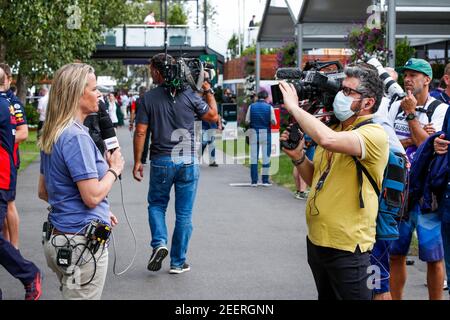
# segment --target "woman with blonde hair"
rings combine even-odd
[[[48,219],[49,231],[44,244],[44,250],[48,265],[56,274],[61,283],[63,299],[100,299],[106,278],[108,259],[108,252],[105,246],[112,226],[117,225],[117,220],[111,212],[106,197],[124,166],[124,161],[119,149],[103,158],[83,123],[86,116],[98,110],[98,100],[101,95],[96,86],[96,79],[93,68],[87,64],[73,63],[61,67],[55,74],[50,92],[46,117],[39,143],[41,151],[41,165],[39,183],[39,197],[50,204]]]

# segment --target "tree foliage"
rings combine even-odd
[[[415,52],[415,48],[411,47],[409,42],[407,38],[406,37],[404,38],[396,41],[396,51],[395,62],[396,66],[403,66],[410,58],[414,56]]]
[[[20,80],[18,84],[19,94],[23,91],[27,79],[34,81],[49,75],[64,64],[78,60],[84,61],[90,57],[96,45],[101,39],[103,31],[122,23],[132,12],[133,5],[123,0],[108,0],[84,1],[62,0],[57,1],[37,0],[2,0],[0,4],[1,15],[0,20],[0,60],[5,60],[18,71]]]
[[[126,67],[121,60],[87,60],[86,63],[90,64],[95,70],[97,76],[109,76],[114,78],[119,79],[126,77],[127,73]]]
[[[80,28],[71,28],[70,23],[76,13],[68,9],[75,2],[67,0],[56,1],[36,0],[23,0],[21,1],[3,1],[2,15],[6,17],[21,17],[16,19],[0,19],[0,35],[6,43],[6,59],[9,63],[18,66],[21,72],[43,75],[58,68],[62,65],[75,59],[84,60],[88,58],[95,49],[95,45],[101,38],[102,33],[106,28],[115,26],[123,21],[123,15],[128,13],[128,7],[124,1],[116,0],[80,1],[77,5],[80,10]]]
[[[205,23],[205,7],[206,9],[206,13],[207,21],[208,22],[213,25],[217,24],[215,18],[218,14],[216,6],[207,1],[206,3],[206,7],[205,6],[203,1],[201,4],[201,9],[200,7],[201,17],[201,22],[203,26]]]
[[[183,4],[181,3],[171,3],[171,4],[168,10],[168,17],[167,17],[169,26],[170,25],[187,25],[188,23],[188,16],[187,11]]]
[[[125,19],[123,23],[128,24],[143,24],[145,18],[152,10],[155,14],[155,21],[162,21],[165,19],[162,15],[161,8],[159,1],[155,1],[149,2],[145,0],[136,0],[126,8],[130,12],[125,15]]]
[[[255,55],[256,53],[256,45],[254,44],[250,46],[249,46],[242,51],[241,56],[248,56]],[[274,54],[278,53],[279,49],[275,48],[261,48],[261,55]]]
[[[347,39],[349,46],[353,51],[352,57],[352,61],[358,62],[367,60],[369,58],[375,56],[384,66],[386,63],[389,55],[389,51],[386,47],[385,30],[384,24],[382,24],[381,28],[370,28],[366,26],[358,27],[354,28],[349,34]]]
[[[296,65],[297,53],[297,44],[294,42],[287,42],[277,53],[277,60],[278,68],[285,67],[295,67]]]
[[[230,51],[231,58],[233,59],[237,57],[239,53],[239,42],[238,35],[234,33],[233,34],[229,41],[228,42],[227,49],[231,50]],[[241,45],[241,50],[242,48],[242,43]]]

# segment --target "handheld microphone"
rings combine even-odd
[[[107,116],[100,117],[99,122],[101,136],[105,143],[107,151],[114,152],[119,146],[119,144],[113,124],[109,116],[105,115]],[[119,178],[121,181],[121,175],[120,173]]]
[[[102,116],[104,117],[100,117],[99,122],[100,130],[102,139],[104,140],[106,147],[107,150],[112,152],[119,147],[119,143],[116,134],[113,124],[109,116]]]

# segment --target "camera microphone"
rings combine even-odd
[[[279,79],[301,79],[303,75],[302,70],[298,68],[278,68],[276,72],[276,78]]]
[[[105,143],[107,151],[110,151],[112,154],[119,146],[119,142],[117,138],[114,126],[109,116],[104,116],[99,118],[99,123],[101,135],[101,136]],[[119,179],[121,180],[121,175],[119,175]]]

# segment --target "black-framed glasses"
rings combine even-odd
[[[355,89],[349,88],[351,87],[342,86],[341,89],[343,93],[345,96],[349,96],[352,92],[354,92],[358,94],[363,95],[363,93]]]

